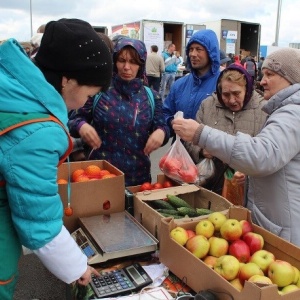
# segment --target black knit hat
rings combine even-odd
[[[80,85],[89,85],[102,86],[104,91],[109,87],[112,75],[112,59],[110,51],[104,41],[99,37],[97,33],[89,23],[78,19],[62,19],[47,23],[43,36],[39,50],[35,58],[37,65],[41,68],[47,79],[51,78],[56,73],[71,79],[76,79]]]

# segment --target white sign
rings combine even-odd
[[[158,53],[161,53],[164,49],[164,37],[163,22],[144,22],[143,27],[144,25],[143,32],[143,37],[145,45],[146,45],[147,51],[149,54],[151,51],[151,45],[157,45],[158,47]]]
[[[227,36],[226,38],[229,39],[237,39],[237,31],[228,31]]]

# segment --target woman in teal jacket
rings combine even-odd
[[[87,265],[87,259],[63,225],[63,206],[58,192],[57,177],[57,166],[67,155],[72,147],[67,129],[67,108],[74,109],[83,105],[89,96],[96,94],[104,87],[109,87],[112,70],[112,62],[110,52],[106,45],[88,23],[75,19],[61,19],[47,24],[40,48],[35,58],[35,65],[28,57],[16,40],[12,39],[3,42],[0,47],[0,79],[1,83],[0,96],[0,251],[0,300],[12,299],[17,277],[18,262],[23,245],[32,250],[55,276],[67,283],[77,280],[81,285],[87,285],[91,278],[91,273],[98,273]]]

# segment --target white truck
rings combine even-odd
[[[203,22],[207,29],[211,29],[215,31],[217,35],[221,49],[225,51],[227,54],[231,53],[236,55],[241,54],[242,57],[249,56],[254,56],[259,60],[260,49],[261,27],[260,23],[255,23],[236,20],[228,19],[222,19],[215,21]]]

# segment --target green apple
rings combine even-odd
[[[238,291],[242,291],[243,287],[243,286],[239,278],[238,277],[234,279],[230,281],[229,281]]]
[[[263,271],[259,268],[259,266],[252,262],[249,262],[245,264],[240,268],[239,277],[239,278],[243,284],[246,280],[247,280],[254,275],[264,275]]]
[[[262,284],[273,284],[270,278],[264,275],[261,275],[257,274],[252,276],[247,280],[250,282],[252,282]]]
[[[299,287],[298,286],[294,284],[289,284],[291,285],[288,285],[282,288],[281,291],[281,295],[283,295],[291,292],[297,290],[299,290]]]
[[[225,279],[229,281],[234,279],[238,277],[240,263],[239,262],[234,256],[230,255],[224,255],[218,258],[217,259],[214,268],[215,271]]]
[[[207,219],[202,219],[204,220],[199,221],[196,226],[195,229],[196,235],[202,235],[206,237],[206,238],[210,238],[214,233],[214,226],[212,222]]]
[[[211,255],[207,255],[203,260],[204,263],[211,268],[213,268],[216,262],[217,258],[217,257]]]
[[[238,220],[234,219],[227,219],[222,225],[220,229],[220,233],[222,237],[226,239],[228,241],[232,241],[236,240],[240,238],[242,234],[242,226]]]
[[[299,269],[294,266],[293,267],[295,272],[295,276],[293,281],[294,282],[292,283],[297,285],[298,281],[299,281],[300,273]]]
[[[264,273],[265,274],[267,274],[268,268],[271,263],[275,261],[275,257],[274,254],[269,251],[263,249],[257,251],[251,256],[250,261],[251,262],[256,263],[261,269]]]
[[[187,230],[179,226],[178,226],[171,230],[170,234],[171,238],[175,240],[178,243],[183,246],[185,245],[188,239],[188,235]]]
[[[223,238],[213,236],[209,238],[210,247],[209,251],[209,255],[216,256],[214,257],[219,257],[223,255],[227,254],[229,246],[228,241]]]
[[[215,230],[215,231],[219,231],[221,227],[221,226],[227,219],[227,217],[223,214],[220,212],[213,212],[208,216],[208,220],[212,222],[214,226]]]
[[[284,287],[288,285],[292,284],[293,281],[295,277],[295,272],[294,268],[291,264],[286,261],[280,260],[276,260],[270,264],[269,267],[268,272],[268,276],[272,281],[273,283],[278,285],[278,287]]]
[[[208,253],[210,245],[208,240],[205,236],[201,235],[195,235],[195,236],[188,239],[185,246],[193,255],[200,259],[206,256]]]

